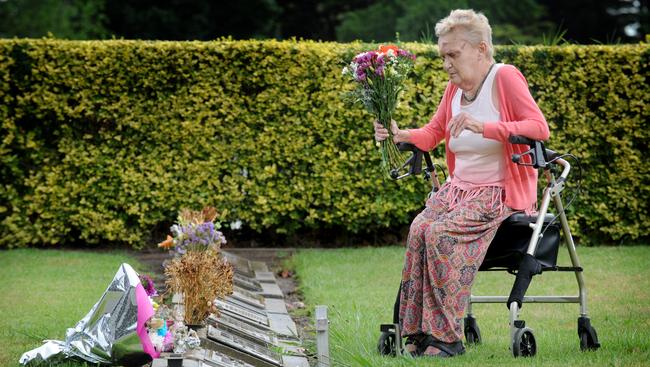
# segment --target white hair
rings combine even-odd
[[[487,18],[483,13],[468,9],[457,9],[451,11],[447,17],[439,21],[435,27],[435,33],[437,37],[441,37],[457,30],[461,31],[468,42],[477,47],[481,41],[485,41],[488,47],[487,52],[487,56],[492,60],[494,55],[494,47],[492,43],[492,30]]]

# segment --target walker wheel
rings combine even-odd
[[[601,346],[597,341],[597,336],[595,328],[591,327],[591,331],[582,331],[580,334],[580,347],[581,351],[597,350]]]
[[[377,348],[380,355],[388,355],[395,356],[395,332],[382,332],[379,339]]]
[[[596,350],[600,347],[600,345],[597,334],[595,328],[591,326],[590,319],[585,316],[581,316],[578,320],[578,333],[580,340],[580,347],[581,351]]]
[[[512,350],[514,357],[531,357],[536,355],[536,343],[534,335],[532,330],[526,327],[517,330],[514,337],[512,348]]]
[[[477,323],[475,317],[469,316],[464,318],[464,333],[467,344],[481,344],[481,338],[480,329]]]

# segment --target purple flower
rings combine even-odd
[[[359,64],[369,64],[377,57],[377,53],[374,51],[369,51],[357,55],[353,60],[355,62]]]
[[[410,58],[413,60],[415,60],[415,55],[405,50],[401,49],[399,49],[398,52],[398,56],[401,56]]]
[[[216,230],[214,222],[206,222],[199,224],[189,224],[180,228],[180,238],[176,244],[176,253],[183,254],[189,251],[201,251],[205,250],[214,244],[219,244],[226,243],[222,233]]]
[[[379,54],[376,58],[375,63],[375,65],[379,66],[383,66],[385,63],[384,59],[384,55],[383,54]]]
[[[156,288],[155,288],[153,280],[148,275],[144,274],[139,274],[139,278],[142,285],[146,293],[149,297],[153,297],[158,295]]]

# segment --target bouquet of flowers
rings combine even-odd
[[[392,45],[384,45],[373,51],[362,52],[354,57],[349,65],[343,68],[343,76],[349,76],[357,85],[350,95],[355,102],[360,102],[368,112],[374,114],[382,125],[388,129],[390,135],[388,139],[382,141],[380,146],[383,167],[388,172],[401,166],[404,160],[400,152],[392,140],[392,133],[390,129],[391,119],[397,105],[399,95],[403,88],[403,83],[413,66],[415,56],[409,52]]]
[[[189,251],[206,251],[209,247],[218,251],[221,245],[226,243],[225,236],[217,229],[220,229],[220,223],[213,223],[217,216],[217,212],[215,208],[211,207],[206,207],[201,211],[193,211],[186,209],[181,210],[177,219],[177,223],[170,228],[173,236],[168,235],[166,240],[157,245],[162,248],[169,249],[173,247],[177,254],[182,255]]]
[[[210,313],[218,313],[214,302],[218,298],[223,298],[232,293],[233,271],[232,266],[222,259],[219,252],[220,246],[226,242],[224,235],[218,230],[219,224],[214,222],[217,216],[216,210],[211,207],[206,207],[201,211],[181,210],[177,223],[171,227],[172,236],[168,236],[166,240],[160,243],[159,247],[169,249],[174,248],[177,256],[165,266],[166,283],[173,292],[182,294],[184,302],[184,322],[191,325],[202,324]]]

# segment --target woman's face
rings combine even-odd
[[[479,63],[481,59],[481,53],[478,47],[472,45],[462,37],[462,32],[454,31],[443,36],[439,37],[438,44],[440,53],[443,63],[443,68],[448,74],[451,82],[464,90],[470,90],[476,87],[476,83],[480,83],[481,74],[480,76]]]

